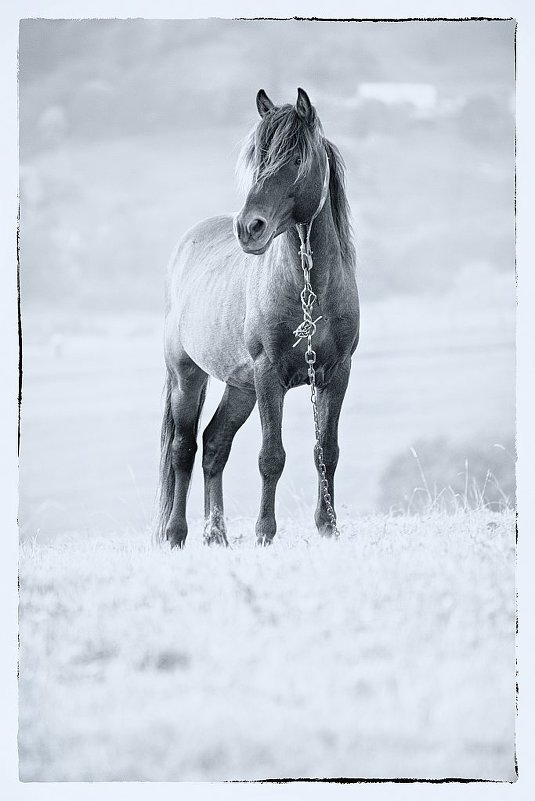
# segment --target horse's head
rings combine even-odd
[[[265,252],[275,237],[297,224],[310,222],[324,199],[328,165],[322,130],[317,114],[306,93],[299,88],[296,105],[275,106],[262,89],[258,92],[256,103],[261,119],[245,143],[240,162],[242,167],[252,173],[252,183],[241,211],[236,215],[234,223],[236,236],[243,250],[247,253],[259,255]]]

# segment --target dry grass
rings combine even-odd
[[[170,553],[139,534],[106,540],[79,535],[44,544],[32,540],[22,546],[20,561],[20,775],[24,781],[83,780],[212,780],[278,777],[468,777],[514,780],[515,667],[514,515],[479,511],[448,516],[374,517],[343,525],[340,541],[321,541],[304,522],[284,525],[271,549],[256,549],[251,521],[234,521],[231,550],[202,547],[199,526],[193,526],[186,550]]]

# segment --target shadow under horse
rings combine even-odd
[[[319,478],[315,521],[320,534],[330,535],[336,531],[334,513],[330,515],[322,484],[326,479],[334,505],[334,475],[338,459],[338,423],[359,333],[359,304],[355,273],[355,254],[344,182],[343,161],[337,148],[324,137],[320,120],[306,93],[299,88],[296,105],[275,106],[262,89],[255,100],[261,118],[244,145],[239,165],[250,186],[243,208],[234,218],[229,215],[206,219],[187,232],[175,249],[168,268],[164,344],[167,372],[161,446],[158,537],[174,546],[183,546],[187,537],[186,502],[197,445],[198,424],[210,375],[227,384],[221,402],[203,434],[203,466],[205,495],[205,542],[227,544],[221,479],[235,435],[258,402],[262,433],[259,467],[263,487],[255,535],[260,544],[270,544],[276,532],[275,503],[276,487],[284,467],[285,453],[281,436],[283,404],[287,390],[310,382],[309,366],[295,332],[303,318],[301,295],[303,288],[302,243],[307,240],[314,259],[310,279],[321,319],[314,328],[315,378],[317,389],[317,421],[323,468],[315,445],[315,460]]]

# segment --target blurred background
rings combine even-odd
[[[238,210],[242,202],[233,172],[241,141],[256,120],[255,94],[262,87],[276,103],[295,102],[297,86],[307,89],[329,137],[344,155],[357,247],[363,328],[341,421],[341,455],[337,477],[337,506],[341,520],[368,512],[398,510],[416,512],[431,499],[447,506],[514,503],[515,258],[514,253],[514,21],[356,23],[210,20],[21,21],[19,75],[21,245],[20,254],[23,362],[19,521],[23,537],[81,531],[104,533],[150,525],[156,496],[163,368],[162,342],[164,274],[170,253],[183,231],[205,216]],[[287,463],[278,495],[280,523],[304,512],[312,518],[315,499],[312,414],[306,386],[287,395],[284,428]],[[260,438],[256,411],[237,436],[224,479],[228,517],[254,517],[261,487],[256,466]],[[195,468],[189,507],[190,520],[201,517],[202,499],[200,459]],[[207,423],[223,389],[213,380],[202,420]]]

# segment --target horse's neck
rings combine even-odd
[[[342,280],[341,257],[340,246],[333,219],[329,197],[313,222],[310,234],[310,244],[312,252],[313,268],[311,272],[311,283],[315,293],[320,297],[334,285],[338,284]],[[290,270],[286,277],[294,284],[302,285],[302,275],[300,249],[300,240],[296,227],[285,233],[286,240],[285,245],[287,251]]]

